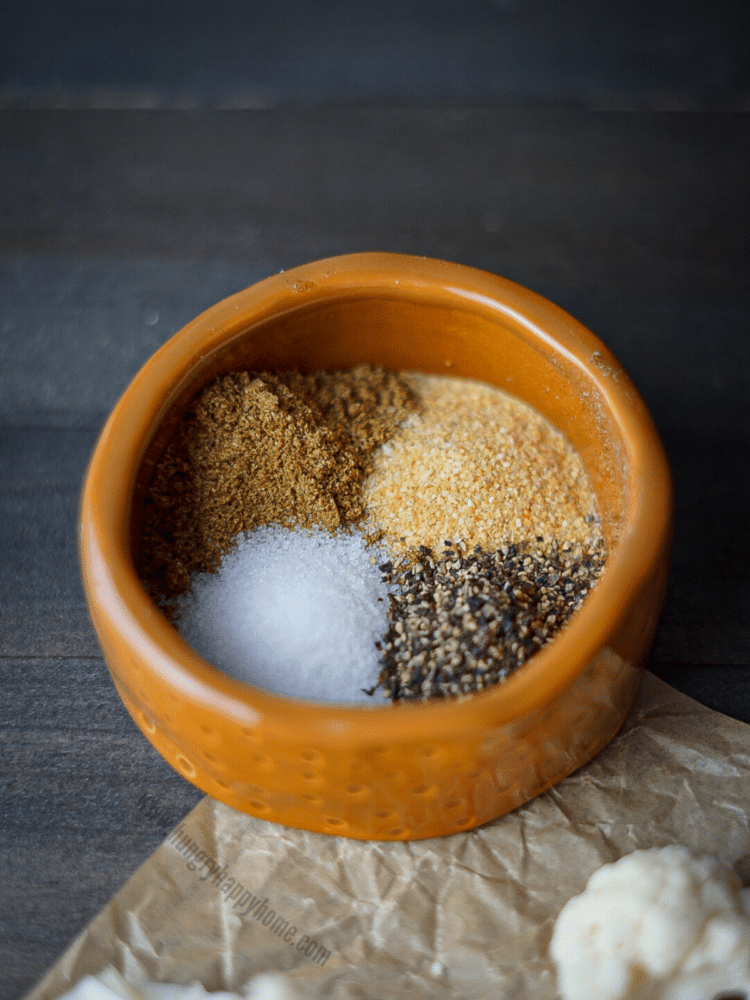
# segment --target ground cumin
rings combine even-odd
[[[295,371],[277,374],[240,372],[221,377],[204,391],[184,416],[154,473],[147,496],[141,567],[142,576],[155,597],[168,600],[188,590],[192,573],[215,571],[239,534],[264,524],[334,529],[361,520],[364,514],[363,483],[372,468],[372,454],[417,407],[415,394],[400,376],[375,366],[361,365],[349,371],[303,375]]]

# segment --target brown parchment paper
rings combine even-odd
[[[732,864],[745,885],[750,881],[750,727],[707,709],[646,673],[635,706],[619,736],[594,761],[526,806],[479,829],[442,838],[401,843],[356,841],[295,830],[250,817],[206,797],[72,944],[27,1000],[54,1000],[84,976],[112,965],[131,981],[201,982],[206,989],[239,991],[260,972],[286,971],[300,997],[387,1000],[391,998],[555,998],[555,975],[547,954],[554,921],[565,901],[582,890],[593,870],[634,850],[680,842]],[[185,856],[195,850],[206,853],[202,863]]]

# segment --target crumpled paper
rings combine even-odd
[[[618,737],[593,761],[527,805],[476,830],[440,838],[408,842],[363,842],[291,829],[248,816],[206,797],[73,943],[26,1000],[55,1000],[84,976],[112,964],[128,981],[201,982],[206,989],[242,991],[254,976],[266,972],[285,972],[300,997],[343,1000],[526,998],[553,1000],[556,994],[554,968],[547,953],[554,922],[565,901],[583,890],[592,871],[636,849],[680,843],[733,865],[744,885],[750,883],[750,726],[707,709],[646,673],[635,705]]]

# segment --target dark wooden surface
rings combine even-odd
[[[325,0],[252,0],[5,0],[0,7],[0,102],[81,107],[276,107],[280,105],[443,105],[564,106],[627,109],[750,109],[750,77],[747,58],[750,11],[745,0],[725,0],[713,4],[668,0],[411,0]]]
[[[676,487],[676,535],[670,588],[649,668],[676,687],[719,711],[750,723],[750,609],[747,464],[750,435],[750,300],[748,257],[750,131],[746,115],[616,113],[450,107],[333,110],[319,107],[240,112],[38,111],[8,108],[0,113],[0,662],[3,686],[0,706],[2,874],[0,885],[0,977],[6,998],[20,997],[200,796],[156,755],[125,714],[107,675],[82,597],[76,551],[76,514],[82,475],[102,421],[134,373],[156,347],[206,306],[270,273],[330,254],[373,249],[425,254],[484,268],[527,285],[568,309],[611,347],[631,374],[651,409],[672,463]]]

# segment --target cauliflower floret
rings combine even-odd
[[[713,1000],[724,993],[750,997],[750,920],[746,908],[747,900],[735,875],[711,857],[698,857],[682,846],[637,851],[593,873],[583,894],[569,900],[558,916],[549,950],[557,966],[561,1000]]]
[[[60,1000],[243,1000],[237,994],[223,991],[209,993],[197,981],[189,986],[142,981],[136,985],[128,982],[112,967],[108,965],[95,976],[86,976],[70,991],[63,996]],[[266,973],[254,977],[246,987],[244,993],[245,1000],[297,1000],[297,994],[292,990],[287,977],[276,973]]]

